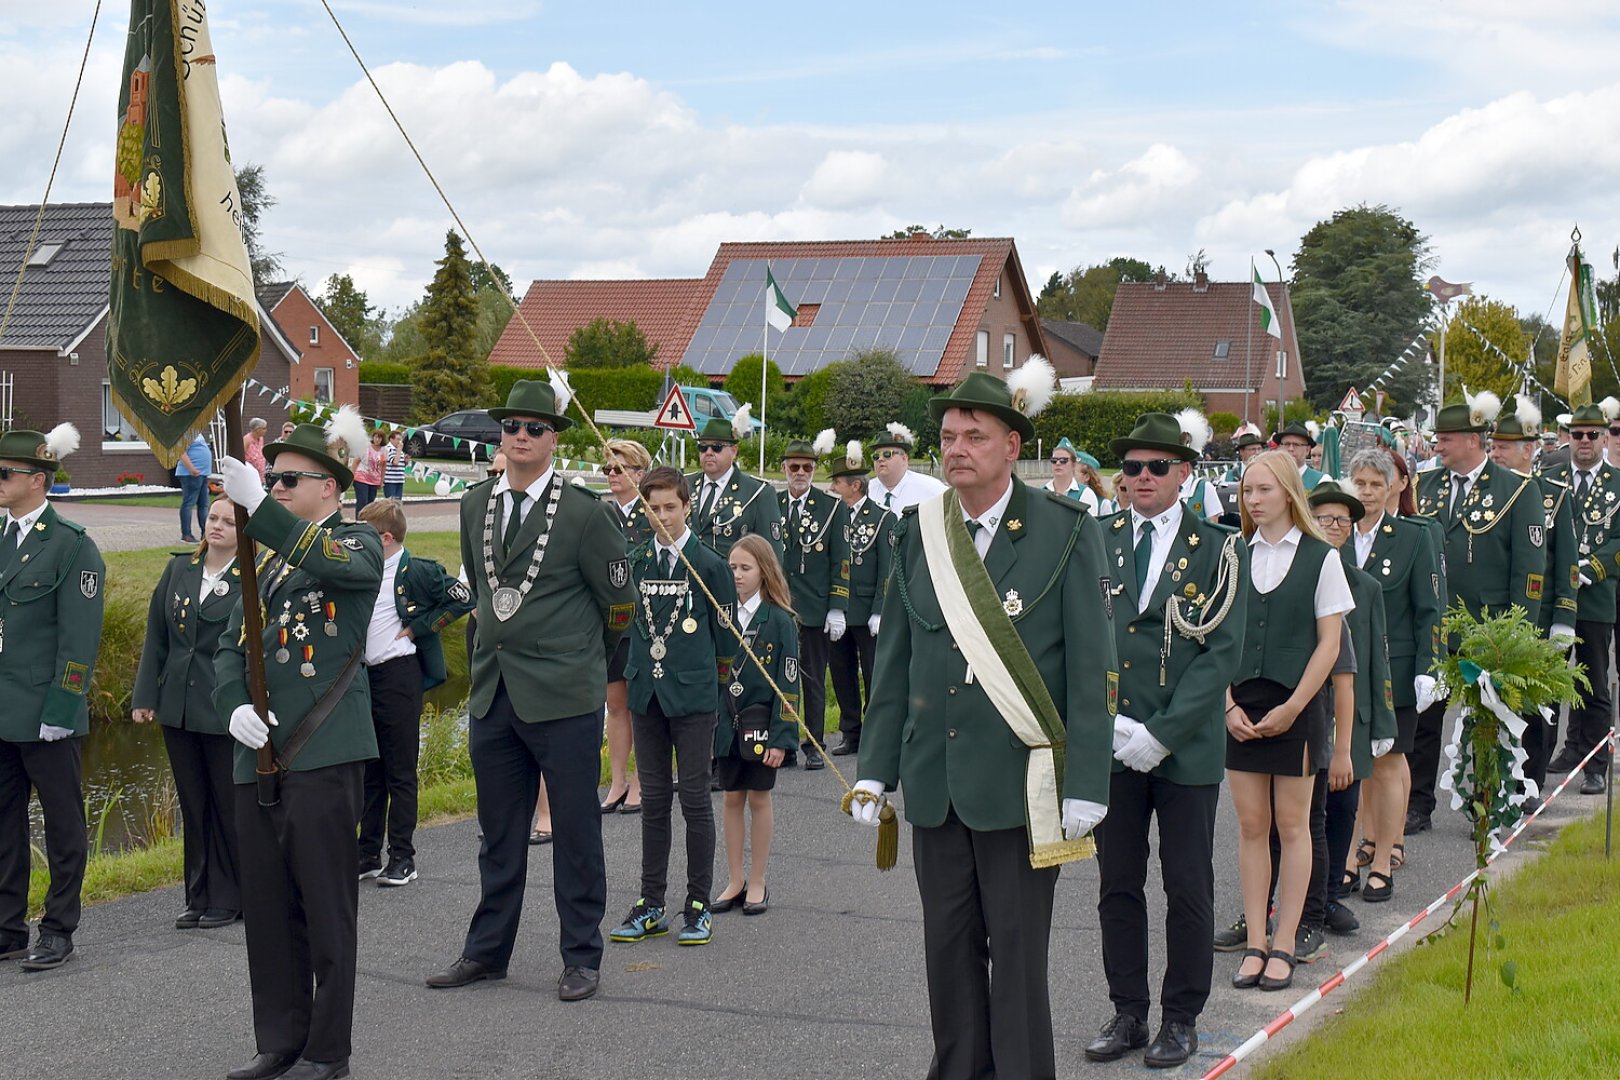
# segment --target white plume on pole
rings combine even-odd
[[[77,429],[73,424],[64,422],[57,425],[45,436],[45,445],[52,457],[59,461],[77,451],[81,444],[81,438]]]
[[[818,457],[828,455],[836,448],[837,436],[834,428],[829,427],[819,431],[812,444],[812,450]]]

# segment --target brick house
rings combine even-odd
[[[257,286],[256,292],[261,309],[269,312],[280,332],[300,352],[300,359],[291,372],[291,396],[297,400],[342,404],[359,404],[359,356],[321,311],[300,282],[290,281]]]
[[[111,404],[107,378],[106,331],[113,221],[110,203],[52,205],[47,208],[37,242],[25,268],[14,309],[0,337],[0,425],[45,430],[63,421],[71,422],[80,430],[81,449],[64,462],[75,487],[112,487],[122,473],[138,473],[149,483],[167,483],[171,474],[161,466],[138,435]],[[7,285],[7,298],[32,234],[38,206],[0,206],[0,277]],[[288,387],[300,355],[261,307],[262,349],[253,376],[270,387]],[[249,407],[277,429],[286,413],[266,396]]]
[[[1299,401],[1306,395],[1294,322],[1285,284],[1272,282],[1266,286],[1283,330],[1281,341],[1260,330],[1259,311],[1249,282],[1212,282],[1201,272],[1190,281],[1125,282],[1118,287],[1096,365],[1096,390],[1179,390],[1189,383],[1204,398],[1206,409],[1263,422],[1265,407],[1277,402],[1279,352],[1285,367],[1280,389],[1286,401]]]
[[[1095,375],[1095,369],[1103,338],[1103,332],[1083,322],[1041,318],[1041,322],[1050,351],[1048,355],[1059,378],[1081,378]]]

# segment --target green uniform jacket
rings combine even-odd
[[[822,627],[830,609],[847,610],[849,602],[848,540],[846,535],[847,509],[839,497],[812,487],[805,497],[805,512],[795,526],[789,515],[790,496],[786,490],[778,492],[779,509],[784,523],[784,568],[789,584],[794,608],[800,622],[808,627]]]
[[[882,611],[884,602],[883,589],[890,576],[895,540],[896,515],[866,497],[852,513],[846,509],[845,526],[849,563],[847,571],[849,584],[848,621],[852,626],[867,623],[872,615]]]
[[[1438,520],[1444,529],[1444,569],[1448,591],[1447,608],[1461,600],[1477,618],[1504,613],[1514,604],[1522,607],[1531,623],[1539,619],[1546,571],[1545,522],[1539,487],[1527,476],[1487,461],[1468,491],[1455,518],[1448,509],[1452,493],[1451,470],[1441,468],[1419,473],[1418,514]]]
[[[201,554],[181,554],[167,564],[149,602],[146,634],[132,698],[132,709],[154,709],[157,721],[165,726],[209,734],[227,734],[229,716],[218,713],[214,705],[215,673],[214,661],[221,635],[241,595],[240,569],[233,560],[212,591],[199,602],[203,565]]]
[[[1384,604],[1384,591],[1374,577],[1352,565],[1353,553],[1352,542],[1346,542],[1340,553],[1345,555],[1346,575],[1356,607],[1345,614],[1345,625],[1349,628],[1357,666],[1355,677],[1355,722],[1352,734],[1351,756],[1355,779],[1362,780],[1371,775],[1373,768],[1372,741],[1396,737],[1397,730]]]
[[[872,693],[860,742],[859,777],[902,789],[906,819],[917,827],[938,827],[952,807],[965,825],[979,831],[1026,826],[1024,787],[1029,751],[992,706],[980,682],[968,679],[967,665],[944,621],[932,580],[938,569],[926,562],[915,507],[909,507],[897,524],[894,574],[884,602],[882,631],[878,636]],[[1009,508],[984,561],[998,594],[1020,608],[1015,624],[1069,732],[1061,796],[1107,804],[1118,675],[1107,608],[1112,586],[1096,521],[1075,500],[1030,490],[1015,476]]]
[[[411,632],[423,678],[423,690],[430,690],[446,681],[447,673],[440,633],[447,627],[470,612],[474,606],[469,586],[448,576],[441,564],[429,558],[413,556],[406,548],[395,573],[394,603],[397,615],[403,626]]]
[[[363,650],[381,580],[383,559],[381,538],[370,524],[344,521],[337,512],[318,524],[301,520],[268,496],[248,519],[247,533],[266,548],[257,561],[258,587],[265,624],[262,634],[269,707],[279,723],[270,729],[271,744],[278,752],[336,680],[356,650]],[[291,764],[292,771],[305,771],[378,756],[368,682],[363,666],[330,714]],[[250,701],[246,672],[243,610],[239,597],[215,655],[215,710],[226,725],[233,710]],[[255,752],[238,743],[235,748],[234,780],[238,784],[254,783]]]
[[[1415,676],[1429,673],[1440,646],[1440,622],[1443,612],[1443,582],[1433,542],[1441,536],[1437,529],[1431,538],[1422,519],[1396,518],[1386,513],[1376,528],[1377,532],[1365,563],[1360,569],[1380,585],[1388,640],[1388,656],[1394,704],[1401,708],[1416,707]],[[1342,548],[1347,566],[1355,566],[1355,535]]]
[[[0,742],[38,742],[41,724],[69,729],[79,736],[89,732],[87,697],[100,644],[103,616],[105,567],[97,546],[80,525],[58,516],[48,504],[18,547],[7,570],[0,574],[0,702]]]
[[[1592,485],[1585,500],[1577,499],[1573,465],[1556,466],[1546,477],[1568,487],[1573,538],[1576,546],[1577,619],[1584,621],[1611,623],[1616,621],[1616,578],[1620,571],[1620,529],[1616,529],[1615,514],[1620,508],[1620,473],[1605,463],[1598,467],[1598,482]],[[1583,573],[1593,584],[1583,586],[1578,580]]]
[[[1579,578],[1581,571],[1569,489],[1559,482],[1547,476],[1538,476],[1546,522],[1547,579],[1552,590],[1553,603],[1543,603],[1539,624],[1544,634],[1556,623],[1561,623],[1573,629],[1578,613]]]
[[[692,493],[688,522],[695,535],[725,560],[737,538],[750,533],[761,535],[770,541],[780,560],[783,556],[783,528],[778,504],[771,485],[745,473],[738,467],[733,467],[726,487],[720,491],[708,513],[699,514],[704,475],[701,471],[687,476]]]
[[[633,551],[640,545],[653,542],[656,534],[654,527],[647,515],[645,505],[639,498],[631,502],[627,511],[609,492],[601,496],[604,505],[615,512],[615,516],[624,534],[627,551]]]
[[[630,567],[636,608],[625,670],[630,708],[636,713],[647,714],[655,693],[664,716],[673,717],[719,712],[719,688],[730,683],[733,660],[740,652],[731,622],[736,602],[735,581],[727,563],[689,531],[681,550],[686,561],[677,561],[674,579],[666,579],[656,561],[657,545],[646,545],[636,551]],[[657,582],[686,583],[685,595],[662,595],[657,592]],[[718,613],[702,590],[692,584],[689,562],[720,606]],[[655,630],[663,639],[668,653],[657,661],[650,655]],[[688,617],[696,624],[690,634],[685,628]],[[653,622],[649,627],[648,608]]]
[[[750,659],[738,647],[732,684],[743,687],[739,695],[727,687],[715,732],[714,755],[743,757],[732,721],[734,713],[752,705],[767,704],[772,707],[768,747],[794,751],[799,745],[799,726],[797,720],[788,715],[783,697],[778,696]],[[745,636],[751,648],[782,691],[796,716],[800,707],[798,625],[792,615],[762,599]]]
[[[1322,480],[1326,479],[1326,474],[1308,464],[1301,472],[1302,483],[1307,493],[1313,490]]]
[[[485,716],[490,710],[498,683],[503,681],[517,717],[527,723],[574,717],[598,711],[605,699],[607,660],[630,621],[633,596],[621,517],[603,505],[594,494],[555,475],[552,482],[563,484],[553,528],[537,577],[517,612],[504,622],[495,616],[483,558],[485,512],[497,481],[484,481],[468,489],[461,502],[461,550],[476,609],[470,706],[473,718]],[[497,586],[519,588],[527,575],[544,523],[549,487],[526,513],[507,557],[499,556],[499,536],[492,538]],[[501,530],[504,506],[495,506],[494,531]]]
[[[1132,513],[1126,510],[1100,519],[1107,571],[1113,575],[1111,593],[1113,635],[1120,667],[1120,712],[1143,724],[1171,752],[1152,774],[1181,785],[1219,784],[1225,775],[1225,690],[1235,676],[1243,642],[1246,617],[1249,548],[1239,538],[1234,547],[1239,566],[1225,588],[1235,590],[1235,598],[1225,618],[1202,644],[1173,630],[1168,657],[1163,659],[1167,603],[1176,602],[1189,622],[1199,622],[1211,604],[1218,605],[1226,596],[1211,597],[1222,563],[1223,544],[1236,534],[1183,507],[1181,522],[1146,610],[1138,614],[1140,596],[1134,570]],[[1127,768],[1114,759],[1113,771]]]

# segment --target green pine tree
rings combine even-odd
[[[418,420],[426,423],[455,410],[488,406],[489,382],[486,358],[477,351],[479,307],[468,260],[460,237],[452,230],[446,236],[445,251],[418,313],[418,327],[427,351],[413,362],[414,411]]]

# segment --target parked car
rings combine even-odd
[[[483,410],[462,410],[450,414],[428,425],[415,428],[407,437],[406,444],[407,453],[413,458],[433,457],[467,459],[473,456],[478,460],[489,460],[501,439],[500,425]],[[461,445],[457,446],[453,440],[462,439]],[[469,448],[468,439],[475,445]]]
[[[716,416],[729,421],[741,406],[729,392],[703,387],[682,386],[681,390],[692,412],[695,424],[700,431],[706,422]],[[752,425],[755,432],[761,431],[764,425],[758,417],[752,417]]]

